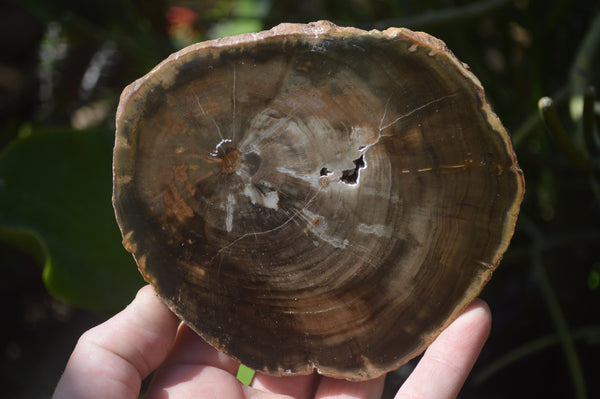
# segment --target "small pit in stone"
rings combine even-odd
[[[358,159],[354,160],[355,168],[353,169],[346,170],[342,172],[342,177],[339,179],[343,182],[347,184],[357,184],[359,176],[359,170],[365,167],[366,165],[364,161],[362,154]]]
[[[330,171],[325,167],[320,170],[320,176],[327,176],[333,172]]]

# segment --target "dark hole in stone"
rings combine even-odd
[[[320,176],[326,176],[330,174],[332,172],[330,171],[325,167],[320,170]]]
[[[347,184],[356,184],[358,180],[359,174],[359,169],[364,168],[365,164],[362,154],[361,157],[353,161],[356,168],[343,171],[342,174],[341,181]]]

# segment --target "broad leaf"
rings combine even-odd
[[[48,290],[58,298],[77,306],[104,312],[115,311],[129,302],[143,282],[132,258],[122,247],[120,233],[114,217],[111,201],[112,186],[111,169],[113,134],[107,130],[84,131],[63,130],[40,133],[15,141],[0,156],[0,229],[4,240],[22,247],[35,236],[40,242],[36,245],[29,245],[38,257],[40,252],[45,253],[43,277]]]

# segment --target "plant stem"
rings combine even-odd
[[[583,109],[583,127],[584,141],[590,156],[595,157],[599,154],[599,149],[595,129],[595,115],[594,106],[596,97],[595,88],[591,86],[585,90]]]
[[[537,128],[541,121],[539,116],[539,112],[534,112],[536,113],[531,113],[529,117],[515,130],[512,136],[513,147],[517,149],[530,134]],[[566,85],[561,88],[553,95],[551,97],[553,100],[554,104],[558,104],[562,103],[565,99],[567,95],[568,90]]]
[[[574,397],[578,399],[583,399],[587,398],[587,390],[584,376],[581,364],[575,346],[573,338],[569,330],[567,322],[547,273],[543,265],[542,257],[544,237],[541,232],[533,222],[526,218],[521,218],[522,224],[524,230],[529,234],[533,241],[531,252],[531,258],[533,270],[539,281],[539,286],[560,340],[567,362],[573,383],[574,389]]]
[[[582,115],[582,100],[586,89],[590,82],[593,72],[592,63],[596,53],[600,50],[600,12],[595,17],[583,41],[578,50],[571,68],[569,83],[570,98],[569,105],[570,113],[574,122],[579,122]]]
[[[571,161],[578,168],[587,172],[593,172],[594,168],[594,164],[589,160],[585,153],[578,147],[574,143],[561,122],[555,107],[551,98],[547,97],[544,97],[539,100],[538,105],[542,119],[550,135],[556,144]]]
[[[545,335],[521,345],[509,351],[481,370],[473,376],[472,382],[475,386],[483,383],[494,375],[520,360],[557,344],[561,343],[561,338],[557,333]],[[572,330],[571,335],[574,340],[596,338],[600,338],[600,325],[595,325]]]

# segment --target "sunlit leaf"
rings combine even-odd
[[[255,19],[234,19],[230,20],[225,20],[214,25],[207,34],[209,39],[225,37],[245,33],[256,32],[262,30],[263,26],[262,21]]]
[[[247,367],[242,364],[240,364],[236,377],[241,383],[247,386],[251,384],[253,379],[255,375],[255,371]]]

